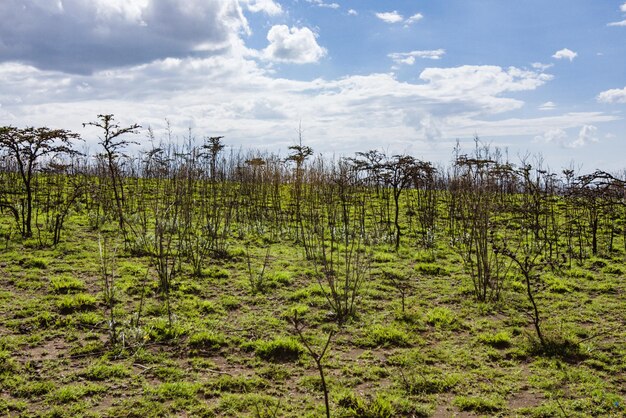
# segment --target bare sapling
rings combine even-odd
[[[322,389],[324,396],[324,400],[326,415],[327,418],[331,416],[330,412],[329,393],[325,377],[323,362],[323,360],[329,348],[332,339],[336,332],[335,330],[330,330],[328,333],[325,344],[321,349],[316,350],[314,346],[310,343],[308,338],[304,335],[305,326],[302,320],[298,315],[298,311],[294,309],[293,315],[290,319],[296,333],[310,355],[313,359],[320,375]]]

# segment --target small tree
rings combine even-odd
[[[124,190],[121,172],[119,162],[123,149],[132,144],[138,143],[120,138],[127,134],[136,134],[138,129],[142,126],[135,124],[123,128],[114,121],[114,115],[110,114],[101,114],[97,116],[100,121],[85,123],[82,126],[94,126],[103,130],[103,136],[99,137],[99,143],[104,149],[104,153],[110,178],[117,210],[117,216],[120,230],[125,234],[123,209],[124,203]]]
[[[323,359],[327,352],[332,339],[335,334],[335,330],[330,330],[323,348],[316,351],[304,334],[305,325],[303,323],[301,319],[298,315],[298,311],[294,309],[293,315],[290,319],[296,333],[306,348],[308,352],[313,359],[320,375],[322,388],[324,395],[325,409],[327,418],[330,418],[330,413],[329,392],[327,387],[323,365]]]
[[[53,130],[46,127],[35,128],[31,127],[22,129],[10,126],[0,127],[0,147],[16,164],[25,196],[21,201],[21,211],[18,206],[7,201],[3,201],[0,205],[10,210],[14,216],[23,237],[32,237],[33,196],[34,190],[33,180],[37,167],[43,158],[61,155],[75,155],[79,153],[72,148],[72,140],[79,139],[79,135],[66,130],[60,129]]]

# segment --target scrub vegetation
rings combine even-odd
[[[14,417],[159,417],[163,416],[236,417],[358,417],[501,416],[556,417],[623,416],[626,412],[626,336],[624,310],[626,303],[626,183],[622,173],[553,173],[536,157],[513,163],[478,140],[474,151],[466,156],[456,151],[448,168],[411,157],[371,151],[340,159],[323,158],[301,143],[290,148],[287,157],[256,151],[226,151],[223,137],[161,139],[149,130],[148,148],[134,156],[126,153],[140,126],[119,127],[112,115],[102,115],[90,125],[102,129],[100,154],[88,158],[77,151],[77,134],[45,129],[0,127],[0,415]]]

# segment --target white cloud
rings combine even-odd
[[[534,137],[534,142],[556,143],[563,146],[567,142],[568,136],[564,129],[558,128],[554,128]]]
[[[269,42],[268,47],[263,50],[262,57],[269,60],[299,64],[313,63],[317,62],[326,55],[326,49],[318,45],[315,34],[309,28],[305,27],[300,28],[294,27],[290,28],[285,25],[275,25],[268,31],[267,38]]]
[[[626,103],[626,86],[622,89],[612,89],[601,92],[597,97],[597,101],[601,103],[618,103],[622,104]]]
[[[383,12],[375,13],[376,17],[377,17],[387,23],[392,24],[404,22],[406,28],[407,27],[416,22],[420,21],[424,17],[421,13],[417,13],[406,19],[405,19],[403,15],[394,10],[390,12]]]
[[[551,63],[549,64],[545,64],[538,62],[536,62],[531,64],[532,68],[536,69],[543,72],[544,71],[554,66],[555,65]]]
[[[413,15],[405,21],[405,24],[409,25],[413,23],[417,22],[423,19],[424,16],[420,13],[417,13]]]
[[[612,27],[622,27],[626,26],[626,18],[625,20],[613,22],[608,23],[607,26]],[[620,11],[623,13],[626,13],[626,3],[623,3],[620,7]]]
[[[247,9],[254,13],[263,12],[271,16],[279,15],[283,13],[282,7],[279,3],[272,0],[247,0]]]
[[[539,110],[547,111],[552,110],[553,110],[556,108],[556,104],[554,102],[550,101],[544,103],[539,106]]]
[[[387,23],[398,23],[404,21],[404,17],[396,11],[391,11],[393,12],[383,12],[375,13],[376,17],[377,17]]]
[[[276,77],[256,61],[234,53],[202,58],[171,58],[133,67],[100,71],[90,75],[69,75],[18,64],[0,64],[0,78],[4,81],[0,88],[0,124],[46,126],[70,129],[81,133],[93,151],[98,150],[93,140],[97,133],[83,130],[81,123],[93,120],[97,114],[110,113],[117,115],[122,124],[137,123],[159,130],[167,117],[175,132],[185,132],[191,126],[196,136],[225,134],[227,143],[235,147],[283,150],[294,142],[294,129],[300,119],[306,125],[306,142],[318,152],[345,154],[385,146],[390,153],[413,152],[426,159],[447,162],[455,138],[467,138],[478,132],[483,137],[499,136],[518,139],[524,134],[532,137],[553,129],[580,129],[584,125],[595,125],[618,118],[600,113],[579,113],[540,118],[502,118],[497,115],[522,107],[525,103],[511,95],[516,92],[535,90],[550,80],[550,76],[534,71],[492,66],[467,66],[448,68],[429,68],[421,72],[418,82],[404,82],[389,74],[372,74],[324,80],[299,81]]]
[[[556,59],[569,59],[570,63],[578,55],[577,53],[567,48],[565,48],[556,52],[552,57]]]
[[[427,59],[438,60],[442,58],[445,53],[445,49],[439,49],[435,50],[427,50],[413,51],[405,53],[392,53],[388,55],[396,64],[402,64],[413,65],[416,58],[423,58]]]
[[[613,22],[608,23],[607,26],[614,27],[622,27],[626,26],[626,18],[625,20]]]
[[[577,139],[570,144],[571,147],[574,148],[582,147],[590,142],[598,142],[599,140],[597,136],[597,132],[598,130],[596,126],[592,125],[583,125],[580,130]]]
[[[354,9],[349,9],[348,12],[348,14],[354,16],[358,15],[358,12]]]
[[[340,5],[336,3],[327,3],[322,0],[305,0],[309,3],[315,4],[319,7],[326,8],[336,9],[340,8]]]
[[[551,129],[541,134],[534,137],[535,142],[553,143],[565,148],[580,148],[592,142],[599,142],[597,135],[598,128],[595,125],[585,124],[581,126],[575,139],[571,139],[565,130],[561,128]]]

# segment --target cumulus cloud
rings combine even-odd
[[[556,52],[552,57],[556,59],[569,59],[570,62],[579,55],[575,52],[567,48],[565,48]]]
[[[0,25],[0,36],[3,46],[0,50],[0,62],[16,61],[33,65],[39,68],[57,70],[73,73],[89,73],[100,69],[135,65],[169,57],[185,57],[202,51],[206,53],[220,53],[228,49],[241,32],[250,31],[239,0],[138,0],[131,2],[124,0],[66,0],[59,2],[32,0],[3,0],[0,4],[0,20],[12,23]],[[275,13],[278,6],[271,0],[245,1],[250,9]]]
[[[613,22],[608,23],[607,26],[622,26],[620,27],[626,26],[626,18],[625,20]],[[625,3],[620,6],[620,10],[622,13],[626,13],[626,3]]]
[[[439,49],[435,50],[423,50],[413,51],[405,53],[392,53],[388,55],[396,64],[402,64],[413,65],[416,58],[422,58],[434,60],[438,60],[442,58],[445,53],[445,49]]]
[[[559,128],[555,128],[547,131],[540,135],[535,136],[534,140],[535,142],[554,143],[564,146],[567,142],[568,136],[564,129]]]
[[[403,15],[394,10],[390,12],[381,12],[375,13],[376,17],[385,22],[391,24],[399,23],[404,22],[405,26],[408,26],[423,19],[424,16],[420,13],[415,14],[406,19],[405,19]]]
[[[326,55],[326,49],[318,45],[315,33],[306,27],[299,28],[295,27],[290,28],[285,25],[275,25],[269,31],[267,35],[267,39],[269,43],[268,47],[263,50],[262,57],[269,60],[299,64],[313,63],[317,62]]]
[[[393,12],[379,12],[375,13],[376,17],[383,21],[387,23],[398,23],[404,21],[404,17],[396,11],[391,11]]]
[[[337,9],[340,8],[340,5],[336,3],[327,3],[322,0],[305,0],[309,3],[311,3],[323,8]]]
[[[0,64],[0,77],[4,82],[0,91],[0,124],[47,126],[70,129],[81,133],[93,150],[97,148],[93,139],[98,133],[83,130],[81,123],[93,120],[96,114],[111,113],[118,115],[121,123],[137,123],[159,129],[167,118],[176,132],[184,132],[191,126],[196,135],[225,135],[228,143],[238,147],[255,147],[276,151],[292,144],[297,120],[303,120],[307,128],[306,144],[321,152],[344,154],[385,146],[391,153],[414,152],[427,159],[447,161],[454,138],[465,138],[477,132],[482,136],[518,137],[522,135],[534,136],[553,129],[575,129],[616,119],[620,115],[607,115],[600,113],[578,113],[539,118],[501,118],[504,111],[521,108],[525,103],[511,96],[516,92],[536,90],[551,78],[539,72],[493,66],[469,66],[425,69],[416,82],[401,81],[389,73],[348,76],[329,80],[320,78],[306,81],[277,78],[256,60],[234,54],[204,57],[169,58],[131,67],[101,71],[88,75],[58,73],[16,63]]]
[[[544,103],[539,106],[539,110],[546,111],[550,110],[554,110],[556,108],[556,104],[554,102],[550,101]]]
[[[612,89],[601,92],[596,98],[598,102],[603,103],[618,103],[622,104],[626,103],[626,86],[622,89]]]
[[[597,126],[586,124],[581,126],[576,137],[573,140],[564,129],[558,128],[551,129],[535,137],[535,142],[553,143],[565,148],[580,148],[590,143],[599,142],[597,135]]]
[[[282,6],[278,3],[272,0],[247,0],[247,7],[250,11],[255,13],[260,12],[266,13],[268,15],[273,16],[282,14],[283,12]]]
[[[354,16],[358,15],[358,12],[354,9],[349,9],[348,12],[348,14]]]
[[[596,126],[592,125],[583,125],[579,131],[577,139],[570,145],[575,148],[581,147],[591,142],[598,142],[599,140],[597,136],[597,132],[598,130]]]
[[[546,64],[538,62],[535,62],[531,64],[532,68],[536,69],[543,72],[544,71],[554,66],[554,64]]]
[[[421,13],[417,13],[409,17],[405,22],[405,24],[409,25],[413,23],[417,22],[423,19],[423,15]]]

